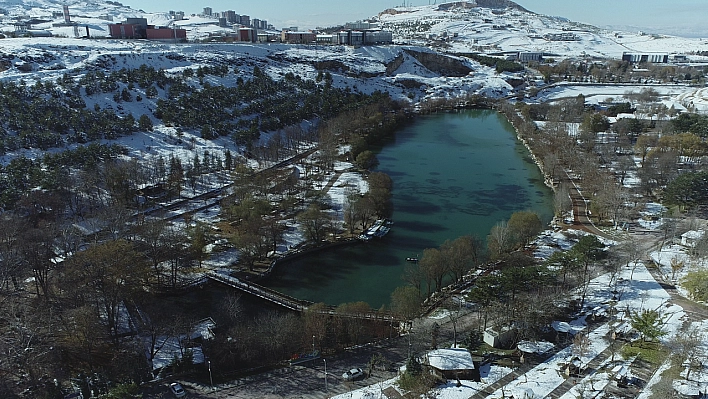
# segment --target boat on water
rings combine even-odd
[[[368,241],[373,238],[378,238],[382,237],[387,234],[390,230],[390,226],[393,222],[387,219],[380,219],[375,221],[375,223],[363,233],[358,238],[364,241]]]
[[[418,262],[418,258],[416,257],[407,257],[406,260],[408,262]]]

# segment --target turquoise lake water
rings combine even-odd
[[[552,191],[543,185],[542,176],[526,149],[516,138],[513,126],[502,115],[490,110],[466,110],[458,112],[420,116],[411,124],[397,132],[395,139],[378,149],[379,171],[387,173],[393,180],[393,225],[390,233],[382,239],[321,252],[282,264],[261,284],[298,298],[335,305],[347,302],[366,301],[374,308],[390,304],[390,293],[397,287],[405,284],[401,277],[407,262],[405,258],[422,255],[423,249],[437,247],[446,240],[473,233],[485,239],[494,223],[507,219],[514,211],[531,210],[537,212],[546,224],[552,218]]]

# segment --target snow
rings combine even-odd
[[[638,220],[639,225],[645,229],[650,230],[658,230],[663,224],[663,219],[660,217],[668,210],[659,203],[647,203],[644,210],[639,213],[643,217]]]
[[[612,303],[619,312],[617,321],[607,321],[596,326],[592,331],[586,332],[589,344],[584,353],[578,354],[571,345],[561,350],[549,359],[530,370],[496,391],[488,397],[496,398],[511,394],[515,397],[545,397],[563,383],[566,379],[563,370],[563,366],[578,356],[580,365],[584,367],[609,347],[610,343],[608,337],[611,331],[629,326],[629,322],[625,315],[647,310],[658,310],[661,315],[667,335],[661,339],[665,342],[680,333],[687,316],[679,305],[669,304],[670,296],[654,279],[643,263],[637,263],[619,272],[618,279],[619,299],[614,295],[609,273],[601,275],[590,282],[585,309],[591,309],[590,313],[597,313]],[[455,382],[449,382],[435,388],[430,394],[437,398],[454,399],[466,399],[511,372],[509,368],[486,365],[481,366],[482,382],[462,381],[462,386],[457,387]],[[572,399],[584,394],[598,394],[616,374],[603,371],[591,373],[580,380],[568,391],[563,394],[561,398]],[[570,322],[554,322],[554,326],[563,326],[565,330],[578,332],[587,330],[586,316],[581,316]],[[554,345],[547,342],[521,342],[518,347],[528,352],[549,351]],[[352,392],[352,398],[366,398],[382,389],[394,384],[396,379],[385,382],[383,388],[377,385]],[[701,371],[693,371],[696,381],[701,381],[708,376],[708,368],[704,367]],[[698,356],[708,355],[708,344],[704,343],[701,347]],[[609,364],[609,358],[600,358],[599,371]],[[700,331],[708,330],[708,322],[693,326]],[[619,364],[627,370],[634,359],[627,359]],[[344,399],[349,394],[334,397]],[[453,367],[455,362],[445,366]],[[648,386],[656,382],[652,379]],[[626,371],[628,376],[632,371]]]
[[[0,56],[13,64],[0,73],[0,82],[27,79],[55,80],[66,73],[81,75],[89,68],[115,58],[109,69],[134,68],[147,64],[170,73],[178,73],[187,68],[217,63],[238,64],[238,72],[225,78],[207,77],[211,84],[234,85],[237,78],[249,79],[256,64],[275,78],[291,72],[310,80],[316,77],[315,60],[337,60],[350,71],[332,71],[334,86],[369,93],[378,90],[386,91],[394,98],[408,101],[411,93],[417,101],[477,94],[497,98],[514,94],[511,86],[491,68],[465,61],[474,71],[467,77],[452,78],[433,73],[404,50],[430,52],[428,36],[447,37],[448,53],[491,52],[539,52],[555,54],[555,59],[595,57],[619,59],[624,52],[644,52],[678,54],[708,50],[708,40],[609,31],[556,18],[509,9],[494,13],[483,7],[445,10],[436,5],[396,8],[397,14],[384,13],[378,17],[383,27],[396,31],[395,40],[406,45],[351,48],[340,46],[298,46],[278,44],[211,44],[195,43],[179,44],[142,41],[74,39],[73,27],[53,27],[61,18],[32,27],[53,31],[55,38],[3,38]],[[207,151],[223,158],[226,148],[236,155],[239,149],[229,139],[203,140],[197,131],[178,132],[154,119],[155,129],[151,132],[142,132],[113,141],[129,148],[128,157],[147,161],[174,156],[186,162]],[[634,85],[559,84],[543,88],[533,101],[552,101],[584,95],[589,103],[621,98],[629,91],[638,92],[648,87],[658,91],[664,105],[678,109],[693,107],[702,112],[708,112],[708,89],[677,85]],[[669,303],[670,297],[640,262],[620,271],[618,289],[621,295],[614,307],[631,312],[657,308],[665,320],[669,338],[678,334],[685,318],[682,308]],[[109,21],[100,17],[107,13],[117,22],[129,17],[145,16],[152,24],[185,27],[190,41],[229,31],[214,25],[215,20],[193,16],[183,21],[174,21],[165,13],[150,14],[115,5],[91,6],[87,2],[69,1],[73,19],[81,26],[88,25],[93,36],[107,36]],[[572,354],[570,349],[565,349],[504,388],[519,394],[547,395],[564,380],[560,373],[561,366]],[[337,163],[334,174],[327,175],[319,187],[334,179],[328,191],[334,212],[341,223],[347,194],[351,191],[367,192],[367,184],[349,163]],[[669,244],[649,254],[667,280],[672,276],[671,262],[684,262],[685,266],[675,274],[674,279],[679,282],[688,271],[706,267],[688,255],[685,247]],[[464,381],[460,388],[451,383],[437,388],[434,395],[446,399],[467,398],[512,371],[508,368],[486,365],[481,368],[483,383]],[[535,257],[546,258],[554,252],[571,248],[578,233],[546,231],[537,239]],[[614,287],[609,275],[603,275],[591,281],[586,305],[589,310],[612,302]],[[48,0],[35,0],[33,6],[1,4],[13,15],[45,16],[51,11],[61,11],[61,4]],[[203,266],[216,270],[230,266],[238,257],[238,252],[212,243],[209,247],[210,256]],[[608,347],[604,337],[614,326],[607,322],[589,333],[590,349],[580,360],[586,364]],[[649,203],[638,223],[648,230],[659,230],[665,210],[660,204]],[[179,350],[179,338],[165,337],[165,344],[152,364],[157,368],[168,364]],[[121,115],[151,115],[156,106],[154,101],[146,99],[140,102],[122,102]],[[187,189],[183,195],[194,196],[207,190],[223,187],[228,176],[210,175],[195,190]],[[289,226],[278,252],[282,253],[304,241],[296,223]],[[540,39],[544,34],[560,32],[564,29],[573,29],[578,41],[556,42]],[[379,389],[396,384],[392,380],[341,397],[372,397]],[[193,219],[212,223],[219,220],[219,207],[214,207],[197,213]],[[558,322],[556,327],[575,332],[586,329],[583,317],[570,323]],[[22,150],[0,157],[0,163],[5,164],[12,158],[22,155],[34,158],[42,154],[36,150]],[[114,106],[113,100],[96,95],[86,98],[87,106]],[[387,64],[402,54],[405,62],[387,77]],[[405,89],[401,80],[415,80],[422,85],[420,89]],[[609,379],[609,375],[595,374],[595,390]],[[31,74],[20,71],[15,65],[30,62],[34,69]],[[0,30],[7,32],[15,29],[6,17],[0,23]],[[704,369],[693,374],[698,380],[708,380],[708,373]],[[95,231],[89,220],[78,226],[86,232]],[[706,62],[708,58],[690,54],[690,62]],[[580,395],[583,388],[575,387],[565,397]],[[449,315],[442,310],[430,318],[444,319]],[[625,184],[637,185],[637,177],[629,177]],[[195,361],[202,353],[195,347]],[[578,132],[577,123],[569,130]],[[707,330],[705,323],[697,327]]]
[[[453,348],[449,349],[439,349],[428,352],[426,356],[429,365],[439,370],[457,370],[474,369],[475,367],[471,355],[467,349],[456,349]]]
[[[494,383],[508,374],[512,371],[510,368],[485,364],[480,367],[481,382],[477,382],[466,380],[462,380],[460,386],[454,381],[438,386],[432,390],[429,394],[433,397],[440,399],[466,399],[472,396],[481,390]],[[392,387],[398,391],[397,383],[398,377],[392,379],[350,392],[334,396],[330,399],[370,399],[384,397],[380,394],[387,388]]]
[[[535,342],[529,341],[521,341],[517,344],[517,348],[521,351],[527,353],[533,353],[542,354],[552,350],[555,346],[553,343],[544,341]]]
[[[690,299],[688,291],[683,288],[679,283],[684,279],[689,272],[702,270],[706,270],[706,266],[705,261],[691,256],[687,253],[688,247],[676,244],[666,245],[650,253],[650,257],[655,264],[659,267],[661,273],[666,281],[670,281],[677,284],[676,288],[680,295]],[[677,270],[673,269],[672,264],[677,265]]]

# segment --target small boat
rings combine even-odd
[[[418,258],[416,257],[407,257],[406,260],[408,262],[418,262]]]

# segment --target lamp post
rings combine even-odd
[[[313,333],[312,338],[312,352],[314,356],[315,350],[315,336]]]
[[[323,358],[324,364],[324,373],[325,389],[326,393],[328,391],[327,374],[327,366],[326,359]]]
[[[214,390],[212,375],[211,366],[210,360],[207,361],[209,374],[210,378],[210,381],[211,389]]]
[[[411,336],[413,332],[412,327],[409,329],[408,336],[408,358],[410,359],[412,355],[412,347]]]

